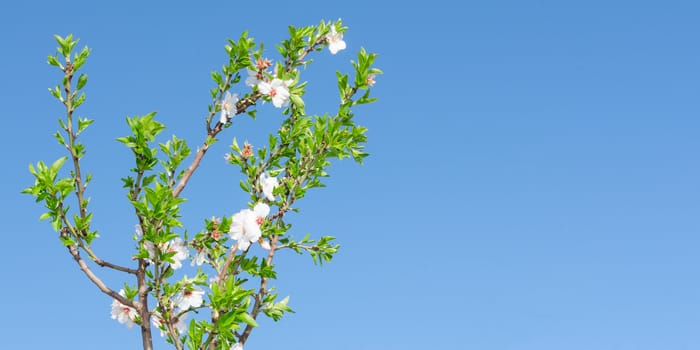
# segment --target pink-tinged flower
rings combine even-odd
[[[239,100],[238,94],[232,94],[227,91],[224,99],[221,104],[221,108],[220,123],[224,124],[230,120],[230,118],[237,114],[237,107],[236,105]]]
[[[242,158],[246,159],[250,158],[253,154],[253,146],[249,143],[246,141],[244,144],[244,146],[240,153]]]
[[[182,267],[182,260],[183,260],[189,257],[189,252],[186,247],[184,242],[179,237],[172,240],[158,245],[158,250],[162,252],[175,252],[175,254],[170,258],[174,261],[171,263],[171,267],[176,270]],[[156,254],[156,247],[154,243],[149,241],[144,241],[144,246],[148,253],[148,260],[152,262],[155,260]]]
[[[263,193],[269,201],[274,201],[275,197],[273,193],[274,189],[279,185],[278,179],[275,177],[271,177],[266,173],[262,173],[259,179],[259,183],[262,188]]]
[[[135,323],[134,321],[137,315],[137,311],[133,308],[122,304],[115,299],[112,303],[111,308],[111,318],[117,320],[121,324],[126,324],[127,328],[131,329]],[[125,293],[123,289],[119,290],[119,295],[125,296]]]
[[[373,74],[369,74],[366,79],[366,84],[371,87],[375,85],[375,75]]]
[[[168,333],[165,325],[159,313],[154,311],[152,314],[151,319],[153,325],[160,330],[161,337],[165,337]],[[175,322],[174,327],[178,334],[184,333],[187,329],[187,325],[185,321],[187,314],[182,314]]]
[[[256,68],[258,68],[260,70],[264,70],[271,66],[272,64],[272,63],[269,59],[263,58],[261,58],[256,60]]]
[[[325,36],[328,42],[328,47],[331,54],[336,54],[337,52],[346,48],[346,44],[343,40],[343,34],[336,32],[335,25],[330,25],[330,33]]]
[[[189,257],[189,252],[186,247],[184,242],[178,237],[173,240],[166,243],[166,252],[175,252],[175,255],[172,256],[173,261],[170,266],[175,270],[176,270],[182,267],[182,260],[183,260]]]
[[[278,108],[285,107],[289,105],[290,99],[290,93],[288,89],[289,84],[291,84],[292,80],[288,80],[284,81],[278,78],[274,78],[271,82],[267,82],[263,81],[259,82],[258,87],[261,93],[270,96],[271,99],[274,106]]]
[[[237,343],[233,345],[232,345],[230,349],[231,350],[243,350],[243,345],[242,347],[241,343]]]
[[[175,302],[176,306],[182,310],[187,310],[191,307],[195,308],[200,307],[203,303],[203,296],[205,292],[201,289],[195,286],[186,286],[184,291],[175,298]]]
[[[265,218],[270,212],[270,208],[267,204],[261,203],[255,205],[254,210],[245,209],[233,215],[232,222],[229,232],[232,238],[238,242],[238,249],[242,251],[247,250],[251,243],[258,241],[262,235],[262,232],[260,228]]]

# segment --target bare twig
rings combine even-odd
[[[90,268],[82,258],[77,248],[73,245],[67,246],[69,252],[81,269],[91,282],[92,282],[104,293],[115,299],[124,305],[132,307],[137,310],[141,309],[141,304],[138,302],[129,300],[123,296],[106,286],[102,280],[94,274]]]

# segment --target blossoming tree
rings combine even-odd
[[[86,147],[78,139],[94,120],[75,117],[75,111],[86,100],[82,90],[87,82],[87,74],[79,73],[90,53],[90,49],[75,50],[78,40],[69,35],[64,38],[56,35],[57,53],[48,57],[48,63],[63,73],[62,84],[48,90],[65,107],[65,116],[59,120],[60,130],[53,135],[69,154],[49,165],[41,161],[28,168],[35,178],[34,185],[24,190],[48,209],[40,218],[50,220],[61,241],[84,274],[98,289],[112,299],[111,317],[130,328],[136,325],[141,329],[143,349],[153,349],[152,332],[156,330],[177,349],[242,349],[262,314],[276,321],[292,310],[288,305],[289,297],[279,299],[269,282],[277,277],[273,259],[278,252],[286,250],[310,254],[316,264],[330,261],[339,248],[332,237],[293,239],[286,214],[297,210],[296,204],[311,188],[321,187],[331,158],[351,158],[360,163],[365,156],[366,129],[355,123],[353,106],[376,101],[369,94],[379,69],[372,67],[376,55],[362,49],[353,63],[353,76],[337,73],[340,100],[336,111],[320,116],[306,114],[303,97],[307,83],[302,81],[300,69],[311,62],[308,56],[327,47],[332,55],[346,48],[342,34],[347,30],[339,20],[301,28],[289,27],[289,38],[277,46],[281,59],[275,62],[265,57],[264,47],[243,33],[238,40],[229,40],[225,48],[229,58],[220,71],[211,73],[215,86],[211,91],[212,102],[207,109],[204,141],[193,153],[184,140],[173,136],[166,142],[155,143],[165,125],[155,120],[155,113],[126,118],[132,134],[117,139],[133,153],[135,165],[122,181],[135,214],[135,252],[129,253],[135,266],[122,266],[102,259],[90,244],[99,236],[94,227],[86,188],[92,177],[80,166]],[[280,127],[269,135],[269,143],[255,147],[247,142],[241,148],[234,138],[226,161],[239,169],[242,176],[240,187],[249,194],[250,202],[230,217],[204,219],[203,226],[194,237],[185,237],[179,207],[184,200],[182,192],[219,135],[235,124],[233,120],[245,113],[254,118],[263,101],[268,101],[284,115]],[[124,273],[124,288],[108,286],[94,269],[95,265]],[[187,259],[196,271],[191,278],[183,274],[183,262]],[[68,160],[71,168],[67,173],[62,168]]]

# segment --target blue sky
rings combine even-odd
[[[73,33],[94,50],[84,69],[90,76],[81,115],[96,119],[83,138],[89,149],[84,164],[95,175],[89,189],[97,227],[103,235],[94,248],[108,259],[128,263],[134,220],[119,181],[131,164],[128,151],[113,139],[127,134],[124,117],[156,111],[171,133],[188,139],[193,147],[201,142],[212,72],[225,62],[224,40],[245,30],[267,45],[269,56],[274,59],[273,44],[284,38],[287,24],[299,26],[340,18],[351,28],[345,37],[349,48],[333,57],[325,50],[301,76],[310,82],[307,111],[321,114],[336,103],[334,70],[346,70],[360,46],[380,54],[376,64],[385,72],[373,90],[380,102],[357,110],[358,121],[369,128],[369,157],[361,167],[346,161],[333,165],[327,188],[313,192],[300,203],[301,213],[294,218],[296,236],[334,234],[343,246],[333,262],[318,269],[308,257],[287,254],[280,257],[278,288],[297,312],[276,324],[265,322],[253,334],[245,349],[316,349],[643,350],[700,348],[700,254],[700,155],[700,67],[698,5],[690,1],[433,1],[418,5],[396,5],[362,0],[341,3],[321,2],[259,4],[235,2],[186,3],[121,1],[96,5],[92,2],[16,2],[0,5],[2,41],[0,99],[3,105],[5,170],[1,187],[6,261],[2,268],[0,335],[6,348],[118,349],[139,347],[139,331],[129,330],[109,318],[110,301],[85,279],[46,223],[37,221],[42,209],[19,191],[33,182],[26,165],[37,160],[49,161],[64,155],[52,136],[62,109],[45,90],[61,77],[44,62],[55,46],[51,35]],[[236,213],[244,204],[236,172],[221,159],[232,137],[260,141],[280,117],[269,104],[260,108],[258,123],[244,118],[223,134],[184,193],[183,218],[190,232],[198,232],[204,217]],[[104,279],[117,289],[119,276],[106,274]]]

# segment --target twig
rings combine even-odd
[[[264,296],[267,292],[267,287],[268,277],[261,277],[260,284],[258,291],[255,296],[255,302],[252,310],[250,316],[254,319],[256,319],[261,309]],[[271,239],[270,250],[266,259],[268,266],[271,265],[275,252],[277,248],[276,245],[280,236],[276,235]],[[244,345],[253,328],[250,324],[248,324],[239,338],[239,342]]]
[[[136,301],[132,301],[128,299],[106,286],[102,280],[94,274],[81,256],[78,250],[75,245],[67,246],[68,250],[80,268],[88,278],[92,282],[104,293],[115,299],[124,305],[132,307],[137,310],[141,309],[141,304]]]

